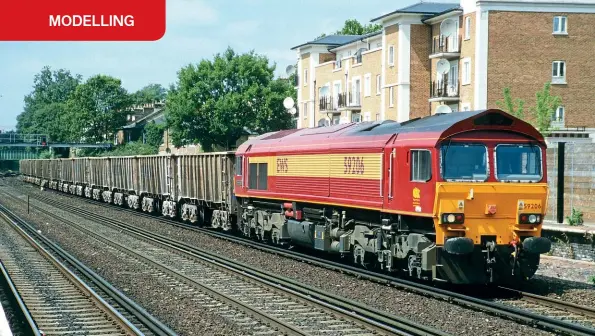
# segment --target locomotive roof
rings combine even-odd
[[[267,133],[247,141],[238,148],[237,153],[245,152],[252,145],[252,152],[275,147],[281,145],[311,144],[313,146],[332,143],[353,143],[353,141],[346,141],[348,137],[365,137],[371,140],[365,140],[372,147],[376,142],[384,145],[396,134],[403,139],[423,138],[416,135],[423,132],[425,138],[430,144],[462,132],[477,130],[491,130],[510,131],[523,134],[528,137],[543,143],[543,137],[534,127],[520,119],[497,109],[480,110],[439,114],[426,117],[412,119],[401,123],[391,120],[370,122],[350,123],[321,127],[297,129],[292,129]]]

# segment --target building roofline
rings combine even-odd
[[[424,23],[430,23],[430,21],[437,19],[439,19],[439,17],[455,12],[463,13],[463,9],[461,8],[452,8],[450,9],[436,14],[421,20]]]
[[[369,38],[382,34],[382,30],[380,30],[378,31],[362,35],[358,39],[339,45],[333,47],[328,49],[331,52],[340,48],[348,46],[348,45],[363,41],[364,39]]]

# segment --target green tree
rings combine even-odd
[[[267,57],[253,53],[238,54],[229,47],[224,53],[215,55],[213,60],[202,60],[199,64],[186,66],[178,72],[178,82],[167,95],[166,116],[173,144],[179,146],[191,143],[199,143],[207,151],[212,150],[214,145],[230,149],[244,133],[246,128],[259,133],[288,128],[291,124],[291,117],[283,107],[282,99],[294,92],[293,85],[288,80],[274,79],[275,65],[270,65]]]
[[[536,128],[542,133],[547,135],[550,129],[552,118],[557,108],[561,105],[562,101],[559,96],[552,96],[550,92],[551,87],[551,83],[547,82],[542,89],[536,93],[536,105],[533,109],[533,113],[535,118]]]
[[[166,99],[167,91],[161,84],[150,84],[137,91],[133,94],[134,104],[140,105],[152,103]]]
[[[336,35],[362,35],[370,33],[381,30],[383,26],[379,24],[372,24],[362,25],[358,20],[354,19],[347,19],[344,23],[343,27],[334,33]],[[317,39],[327,36],[324,32]]]
[[[165,125],[155,123],[153,120],[144,126],[145,138],[145,143],[158,148],[162,144],[163,140],[163,134],[165,129]]]
[[[503,91],[503,96],[504,96],[503,100],[496,102],[496,105],[503,110],[516,117],[520,119],[524,119],[524,107],[525,101],[519,98],[513,101],[510,88],[506,87]]]
[[[64,118],[65,112],[65,104],[74,91],[82,81],[81,75],[72,75],[69,70],[61,69],[54,71],[48,66],[44,66],[39,73],[34,76],[34,80],[33,91],[24,97],[25,104],[23,112],[17,118],[17,131],[20,133],[40,133],[47,134],[52,141],[63,141],[68,132],[70,121]]]
[[[133,102],[131,95],[121,86],[121,80],[116,78],[104,75],[97,75],[90,78],[84,83],[79,85],[74,92],[68,102],[69,118],[76,122],[71,125],[71,134],[72,140],[85,140],[90,142],[105,141],[111,141],[117,129],[126,123],[126,115],[125,110],[129,108]]]

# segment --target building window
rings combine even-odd
[[[467,17],[466,17],[464,22],[465,22],[464,32],[465,40],[469,40],[470,39],[470,35],[471,17],[469,16]]]
[[[371,74],[366,74],[364,77],[364,95],[365,97],[369,97],[371,94]]]
[[[566,84],[566,78],[565,76],[566,72],[565,61],[554,61],[552,64],[552,84]]]
[[[471,60],[468,58],[464,58],[466,59],[463,59],[462,80],[462,85],[467,85],[471,83]]]
[[[308,80],[308,71],[306,68],[304,71],[304,77],[303,75],[304,81],[304,86],[307,86]]]
[[[426,150],[411,150],[411,181],[416,182],[428,182],[431,178],[431,155],[430,151]]]
[[[567,34],[567,17],[565,16],[555,16],[553,19],[553,34]]]
[[[563,106],[559,106],[556,110],[552,116],[552,121],[554,122],[558,122],[560,123],[564,121],[565,109]]]
[[[306,102],[304,103],[303,104],[303,118],[306,119],[307,119],[308,113],[308,103]]]
[[[376,119],[374,120],[379,121],[380,119],[380,113],[376,113]]]
[[[389,89],[389,107],[394,107],[394,88],[392,85]]]
[[[376,85],[377,91],[376,89],[376,94],[379,95],[381,94],[381,75],[377,75],[376,78]]]
[[[388,64],[391,66],[395,65],[394,64],[394,46],[390,45],[392,46],[389,46],[388,59]]]
[[[332,118],[331,125],[338,125],[340,122],[340,115],[333,115]]]
[[[351,121],[356,123],[361,122],[361,113],[353,112],[351,116]]]

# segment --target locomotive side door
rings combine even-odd
[[[383,176],[383,182],[384,208],[389,209],[396,209],[398,202],[398,169],[397,150],[393,147],[387,146],[384,150],[384,160],[383,167],[385,167],[382,172]]]

